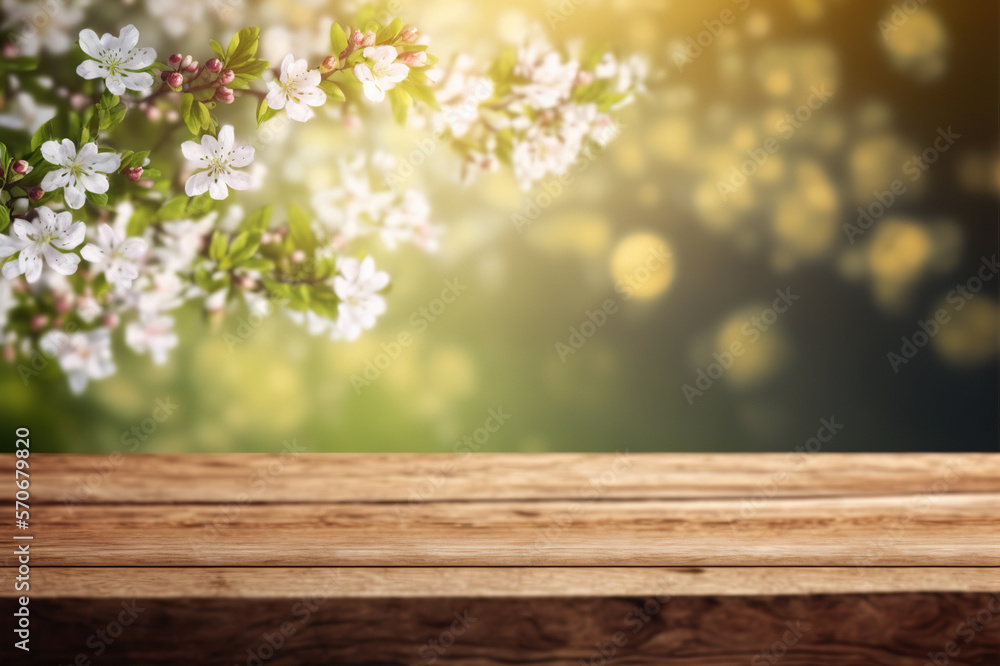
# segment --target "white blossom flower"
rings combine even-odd
[[[56,113],[56,107],[38,104],[33,96],[27,92],[19,91],[9,101],[7,106],[11,111],[0,114],[0,128],[15,130],[23,130],[33,134],[46,122],[54,117]]]
[[[334,292],[340,300],[338,307],[337,325],[346,340],[358,339],[362,331],[374,327],[377,317],[386,311],[386,303],[384,298],[376,293],[389,283],[388,273],[376,271],[373,258],[369,256],[359,262],[356,258],[348,257],[341,260],[339,268],[339,275],[334,278]]]
[[[80,209],[85,201],[85,192],[89,191],[99,194],[107,192],[109,184],[106,174],[116,171],[120,165],[120,156],[112,152],[98,152],[97,143],[91,142],[83,145],[78,152],[73,141],[64,138],[61,143],[57,141],[47,141],[40,147],[44,159],[51,164],[61,167],[46,174],[41,183],[41,189],[48,191],[62,188],[66,204],[73,209]]]
[[[432,252],[437,249],[439,229],[430,223],[430,206],[425,196],[419,191],[411,189],[405,192],[396,205],[391,208],[385,216],[380,233],[382,240],[389,249],[394,249],[400,242],[412,242],[425,251]]]
[[[387,45],[366,47],[362,52],[363,57],[372,61],[370,66],[364,63],[358,63],[354,69],[355,76],[362,84],[364,93],[371,101],[382,102],[385,97],[385,92],[393,88],[407,77],[409,69],[406,65],[396,61],[397,53],[394,47]]]
[[[170,350],[178,345],[178,337],[174,330],[174,318],[167,315],[145,315],[138,321],[132,322],[126,327],[125,336],[126,345],[138,353],[149,353],[155,365],[161,365],[167,361]]]
[[[49,331],[39,342],[40,348],[57,358],[60,366],[67,375],[71,391],[76,394],[82,393],[91,379],[101,379],[112,375],[116,370],[112,357],[110,331],[104,327],[88,332],[81,332],[70,334],[57,330]]]
[[[181,145],[183,156],[201,169],[187,179],[184,191],[190,197],[208,192],[213,199],[220,200],[227,198],[230,188],[237,190],[245,190],[251,187],[253,180],[249,173],[236,170],[248,166],[254,159],[254,148],[246,145],[234,146],[234,129],[232,125],[225,125],[220,129],[218,139],[206,134],[201,139],[200,144],[194,141],[186,141]]]
[[[127,90],[141,91],[152,87],[154,80],[149,72],[139,71],[152,65],[157,57],[153,48],[135,48],[139,38],[139,31],[131,24],[124,27],[117,38],[106,32],[100,39],[93,30],[85,29],[80,32],[79,39],[81,49],[94,60],[84,60],[77,68],[77,74],[85,79],[104,78],[108,91],[115,95],[122,95]]]
[[[81,258],[75,254],[59,251],[75,249],[84,239],[86,231],[84,223],[80,221],[74,223],[70,212],[56,213],[44,206],[38,208],[38,219],[31,221],[16,218],[11,225],[12,236],[0,235],[0,259],[19,253],[16,259],[3,264],[2,275],[10,281],[23,274],[29,283],[37,282],[42,273],[43,259],[53,270],[63,275],[74,275]]]
[[[279,82],[271,81],[267,83],[269,91],[265,99],[269,108],[279,110],[284,108],[292,120],[304,122],[312,118],[315,114],[309,107],[322,106],[326,101],[326,94],[318,87],[321,81],[320,71],[309,69],[305,59],[295,60],[292,54],[287,54],[281,64]]]
[[[88,243],[81,251],[82,258],[102,268],[107,281],[121,289],[128,289],[139,274],[138,261],[143,258],[147,250],[147,244],[143,239],[136,237],[122,239],[109,225],[101,223],[97,229],[97,243]]]

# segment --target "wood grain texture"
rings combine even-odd
[[[33,560],[37,566],[394,566],[999,566],[1000,558],[1000,493],[996,494],[941,494],[922,503],[914,496],[767,500],[749,517],[736,521],[741,506],[737,500],[682,500],[549,502],[427,503],[411,506],[400,516],[392,504],[104,505],[40,505],[32,513],[36,543],[44,543]]]
[[[32,454],[32,495],[35,503],[223,503],[242,497],[253,503],[407,502],[481,500],[572,500],[596,495],[599,500],[717,498],[869,496],[932,493],[1000,493],[1000,454],[813,454],[792,452],[743,454],[359,454],[108,454]],[[13,455],[0,455],[0,484],[13,493]]]
[[[31,589],[32,599],[70,598],[229,599],[295,599],[321,593],[341,599],[462,597],[477,598],[639,597],[665,595],[676,596],[737,596],[931,592],[1000,592],[1000,568],[898,567],[839,568],[829,567],[712,567],[702,568],[634,567],[459,567],[357,567],[345,568],[291,567],[47,567],[35,569]],[[0,597],[18,596],[13,587],[13,569],[0,569]]]
[[[136,617],[108,645],[95,637],[127,612],[119,600],[37,600],[31,609],[38,626],[32,663],[69,664],[80,655],[94,665],[154,665],[259,666],[265,656],[268,666],[304,664],[420,665],[460,664],[470,666],[528,663],[538,665],[662,664],[688,666],[844,666],[922,666],[953,641],[958,652],[947,658],[949,666],[994,666],[1000,649],[1000,617],[974,631],[966,619],[1000,606],[1000,598],[978,594],[903,594],[772,597],[697,597],[594,599],[480,599],[459,598],[348,600],[307,598],[296,600],[124,600]],[[0,643],[0,661],[10,665],[25,663],[6,640]],[[1,601],[0,612],[7,616],[11,601]]]

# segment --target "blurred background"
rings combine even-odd
[[[491,173],[463,186],[455,156],[435,149],[402,185],[426,191],[443,234],[436,254],[371,247],[377,262],[393,276],[388,313],[356,343],[313,338],[281,314],[241,323],[246,311],[210,324],[195,305],[178,314],[181,343],[163,367],[117,346],[118,373],[74,399],[61,378],[24,384],[11,366],[0,369],[2,432],[29,425],[37,451],[279,451],[292,440],[307,451],[450,451],[466,437],[481,451],[785,451],[802,446],[827,423],[842,425],[822,451],[996,450],[998,439],[998,323],[996,258],[1000,161],[998,150],[998,3],[919,0],[522,1],[424,0],[393,3],[390,9],[418,27],[442,59],[466,52],[483,63],[540,24],[555,44],[590,36],[651,61],[650,91],[622,116],[622,133],[598,159],[582,163],[562,190],[522,192],[509,172]],[[85,25],[103,33],[133,21],[157,52],[205,53],[210,35],[224,42],[241,25],[263,25],[264,58],[321,54],[331,20],[349,23],[358,7],[347,2],[140,1],[75,5],[62,12],[71,39]],[[316,121],[275,138],[266,151],[269,186],[240,200],[246,206],[305,195],[304,182],[331,178],[339,155],[376,148],[405,159],[429,132],[419,121],[398,129],[383,108],[369,117]],[[160,399],[177,407],[137,441],[127,434],[151,417]],[[483,429],[492,410],[506,416],[494,433]],[[458,297],[438,300],[457,281]],[[8,20],[19,3],[2,0]]]

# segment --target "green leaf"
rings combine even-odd
[[[252,257],[238,263],[239,267],[250,270],[267,271],[272,269],[274,265],[272,261],[262,257]]]
[[[181,107],[181,116],[189,130],[193,135],[198,136],[202,127],[200,118],[196,116],[192,109],[195,101],[192,93],[185,93],[182,98]]]
[[[401,82],[397,86],[409,94],[413,99],[422,103],[437,111],[441,110],[430,87],[425,84],[414,81],[408,78]]]
[[[394,118],[399,125],[404,124],[408,113],[413,103],[413,99],[410,94],[398,87],[396,87],[388,91],[388,95]]]
[[[311,225],[311,221],[309,215],[303,210],[297,206],[293,205],[289,207],[288,213],[290,233],[290,238],[296,247],[305,251],[310,252],[317,246],[317,241]]]
[[[210,46],[214,54],[221,60],[226,60],[226,52],[219,42],[213,39],[210,39]]]
[[[39,150],[42,144],[51,140],[57,140],[56,128],[58,121],[58,116],[41,125],[32,137],[31,144],[31,148],[32,152]]]
[[[277,115],[278,111],[270,108],[267,104],[266,100],[262,100],[257,110],[257,124],[258,130],[263,123]]]
[[[186,215],[189,198],[184,195],[180,195],[171,199],[159,209],[157,216],[160,220],[170,220],[183,219]]]
[[[338,56],[341,52],[347,48],[348,42],[347,36],[343,28],[335,22],[331,28],[330,38],[331,40],[331,50],[333,55]]]
[[[211,115],[206,105],[201,102],[195,102],[193,106],[193,111],[199,124],[200,130],[208,130],[211,125]]]
[[[273,211],[273,205],[267,205],[251,213],[243,219],[239,227],[240,231],[256,232],[259,233],[265,231],[268,227],[270,223]]]
[[[0,205],[0,232],[4,231],[8,226],[10,222],[10,210],[6,206]]]
[[[94,204],[100,207],[106,207],[108,203],[108,195],[105,193],[100,193],[100,194],[89,191],[86,191],[86,198]]]
[[[228,244],[226,236],[221,231],[215,230],[213,234],[210,245],[209,252],[209,256],[213,261],[220,262],[226,256]]]
[[[391,23],[379,30],[376,36],[376,43],[381,44],[385,42],[392,42],[403,28],[404,23],[402,17],[396,17]]]
[[[328,98],[334,101],[345,101],[346,97],[342,89],[335,83],[329,80],[322,80],[318,87],[325,92]]]

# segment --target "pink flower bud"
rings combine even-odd
[[[306,255],[304,251],[300,249],[296,249],[298,250],[293,251],[290,257],[293,263],[301,263],[306,260]]]
[[[332,55],[324,59],[322,63],[322,69],[329,70],[335,69],[338,63],[338,56]]]
[[[104,316],[102,321],[102,325],[107,328],[113,328],[117,327],[119,322],[119,318],[117,314],[113,313],[109,313]]]
[[[33,201],[37,201],[41,199],[45,195],[45,191],[39,187],[36,186],[29,189],[28,194],[29,198]]]
[[[355,30],[351,36],[351,41],[354,45],[359,46],[361,45],[364,39],[364,35],[358,30]]]
[[[214,99],[222,103],[227,104],[233,103],[234,99],[234,94],[232,90],[224,86],[219,86],[216,90],[214,97]]]
[[[360,45],[364,47],[374,46],[376,39],[376,34],[372,31],[367,31],[364,35],[362,41]]]
[[[33,316],[30,322],[30,326],[33,331],[37,331],[43,328],[48,325],[49,321],[49,316],[42,314],[37,315]]]
[[[206,63],[206,68],[213,73],[217,73],[221,71],[222,67],[222,63],[220,59],[216,58],[210,58]]]
[[[147,118],[152,122],[159,122],[163,117],[163,112],[159,107],[155,106],[149,106],[146,112]]]
[[[185,68],[187,72],[194,73],[199,70],[200,64],[197,60],[194,60]]]
[[[133,182],[137,182],[141,179],[143,172],[143,167],[131,167],[123,170],[123,174],[125,175],[127,179]]]
[[[18,174],[25,175],[31,172],[33,168],[27,161],[23,160],[15,160],[11,166],[13,171]]]
[[[418,30],[416,27],[410,26],[401,31],[399,35],[400,39],[404,42],[409,43],[413,43],[416,41],[418,34]]]
[[[228,85],[237,77],[232,69],[227,69],[222,71],[218,78],[219,83],[223,85]]]
[[[175,88],[179,88],[183,85],[184,81],[184,76],[179,72],[172,72],[168,77],[167,82],[170,87]]]
[[[193,61],[193,57],[190,55],[186,55],[181,62],[180,69],[186,69]]]
[[[63,315],[67,313],[72,307],[72,303],[69,298],[57,298],[55,301],[55,307],[58,314]]]
[[[241,275],[236,277],[236,286],[241,289],[248,290],[252,289],[255,285],[255,281],[247,275]]]
[[[399,57],[400,62],[406,65],[414,67],[420,67],[426,64],[427,56],[425,52],[421,51],[415,51],[413,52],[408,52]]]
[[[167,71],[163,71],[160,76],[162,81],[167,81],[167,79],[174,73],[168,70]]]
[[[168,64],[175,66],[181,62],[184,56],[180,53],[175,53],[170,55],[168,59]]]

